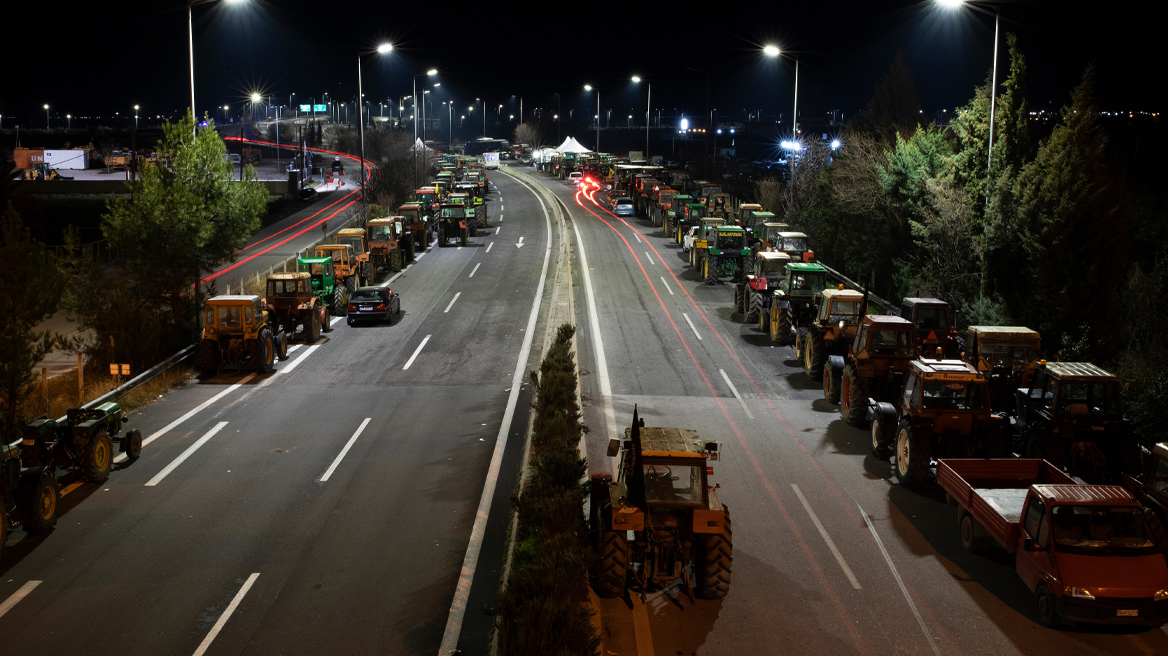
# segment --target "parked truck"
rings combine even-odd
[[[1143,506],[1145,517],[1157,545],[1163,552],[1168,553],[1168,443],[1154,444],[1151,450],[1141,447],[1141,470],[1137,473],[1125,473],[1123,477],[1125,486]]]
[[[1034,459],[947,460],[938,461],[937,483],[946,491],[950,504],[958,506],[958,524],[961,546],[974,553],[989,551],[995,541],[1014,556],[1015,570],[1034,596],[1037,621],[1051,628],[1066,620],[1090,624],[1122,624],[1158,627],[1168,622],[1168,563],[1155,543],[1139,503],[1123,487],[1079,484],[1050,463]]]

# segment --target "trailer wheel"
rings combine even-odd
[[[106,430],[102,429],[95,434],[85,446],[82,451],[82,467],[87,481],[97,483],[101,483],[108,479],[112,460],[112,447],[110,439]]]
[[[963,510],[961,516],[959,527],[961,544],[965,550],[971,553],[983,553],[989,550],[992,546],[992,538],[989,538],[984,535],[984,529],[978,530],[980,527],[973,516]]]
[[[127,457],[131,462],[136,460],[140,457],[142,448],[142,441],[141,430],[134,429],[127,432],[124,438],[125,450]]]
[[[840,398],[840,410],[842,418],[850,425],[858,427],[863,426],[867,410],[868,394],[868,387],[866,381],[860,378],[857,368],[854,364],[848,364],[844,369],[841,383]]]
[[[200,341],[196,354],[196,367],[203,375],[214,375],[218,373],[220,356],[218,344],[215,340],[208,339],[204,339]]]
[[[895,453],[896,462],[894,472],[901,486],[910,489],[927,481],[931,458],[931,436],[915,430],[911,423],[903,420],[898,428]]]
[[[623,595],[626,587],[628,564],[628,549],[626,535],[624,531],[601,530],[599,545],[599,555],[596,574],[596,593],[603,597],[614,597]]]
[[[1036,607],[1038,623],[1045,627],[1052,628],[1058,625],[1060,620],[1055,610],[1055,601],[1054,597],[1045,583],[1041,583],[1037,586],[1036,593]]]
[[[23,524],[25,531],[31,534],[39,534],[47,532],[56,525],[60,495],[60,488],[56,478],[48,468],[40,467],[27,471],[21,478],[18,506],[24,519]]]
[[[731,581],[732,550],[733,552],[731,521],[728,508],[724,506],[725,514],[725,528],[723,534],[703,534],[701,554],[702,560],[697,595],[705,599],[722,599],[728,594]]]

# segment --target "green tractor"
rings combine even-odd
[[[674,194],[670,201],[670,206],[665,215],[667,235],[675,238],[677,243],[681,244],[684,233],[688,230],[689,222],[683,209],[693,200],[692,196],[681,194]]]
[[[141,453],[142,443],[141,432],[135,429],[120,434],[127,420],[121,407],[115,403],[104,403],[92,408],[69,409],[63,424],[43,416],[24,426],[20,458],[24,467],[31,469],[40,468],[55,478],[55,472],[58,467],[72,470],[76,479],[100,484],[107,480],[113,463],[113,443],[118,443],[120,450],[131,461],[137,460]]]
[[[713,283],[723,279],[729,279],[736,282],[745,276],[745,262],[752,253],[746,242],[746,235],[744,229],[733,226],[719,225],[709,233],[708,247],[702,262],[702,270],[703,280],[708,283]]]
[[[311,285],[313,293],[319,300],[321,304],[325,305],[333,316],[345,316],[347,312],[350,290],[336,279],[332,259],[328,257],[318,257],[306,258],[302,257],[297,259],[297,271],[308,272],[311,276]],[[326,326],[321,327],[326,333],[331,329]]]
[[[797,331],[802,327],[809,326],[815,317],[816,304],[819,294],[827,287],[827,270],[819,264],[790,262],[786,264],[787,274],[781,285],[760,311],[769,313],[769,334],[772,342],[786,345],[797,341]]]
[[[438,247],[447,247],[449,239],[458,239],[460,245],[466,247],[469,243],[468,211],[465,206],[455,203],[441,203],[437,212],[438,223]]]

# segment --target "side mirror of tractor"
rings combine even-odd
[[[616,457],[619,453],[621,444],[619,439],[614,438],[609,440],[607,451],[608,457]]]

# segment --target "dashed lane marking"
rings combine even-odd
[[[719,369],[719,371],[724,380],[731,390],[733,394],[740,404],[744,411],[751,420],[755,419],[744,400],[726,373],[723,369]]]
[[[422,350],[432,335],[426,335],[425,337],[403,367],[403,370],[408,370]]]
[[[839,565],[855,590],[863,589],[830,536],[811,507],[809,503],[797,485],[793,483],[790,485],[830,550]]]
[[[347,453],[365,429],[371,420],[371,418],[365,418],[363,421],[321,478],[320,482],[327,482]]]
[[[253,585],[260,574],[257,572],[250,575],[234,598],[193,654],[193,656],[203,656],[214,640],[238,607],[244,597]]]
[[[30,580],[22,586],[2,603],[0,603],[0,618],[8,612],[18,603],[43,582],[39,580]]]
[[[475,273],[481,265],[481,261],[480,263],[476,263],[475,267],[472,270],[468,277],[473,277]]]
[[[660,278],[665,287],[670,295],[673,297],[674,293],[663,276]]]
[[[151,487],[155,486],[193,454],[223,428],[228,422],[224,421],[219,423],[205,434],[197,441],[189,447],[166,467],[147,482],[145,486]]]
[[[694,324],[690,318],[687,313],[682,313],[684,318],[691,328],[698,340],[702,340],[701,336],[698,332]]]
[[[448,313],[461,294],[461,292],[457,292],[452,299],[449,304],[445,307],[444,313]]]

